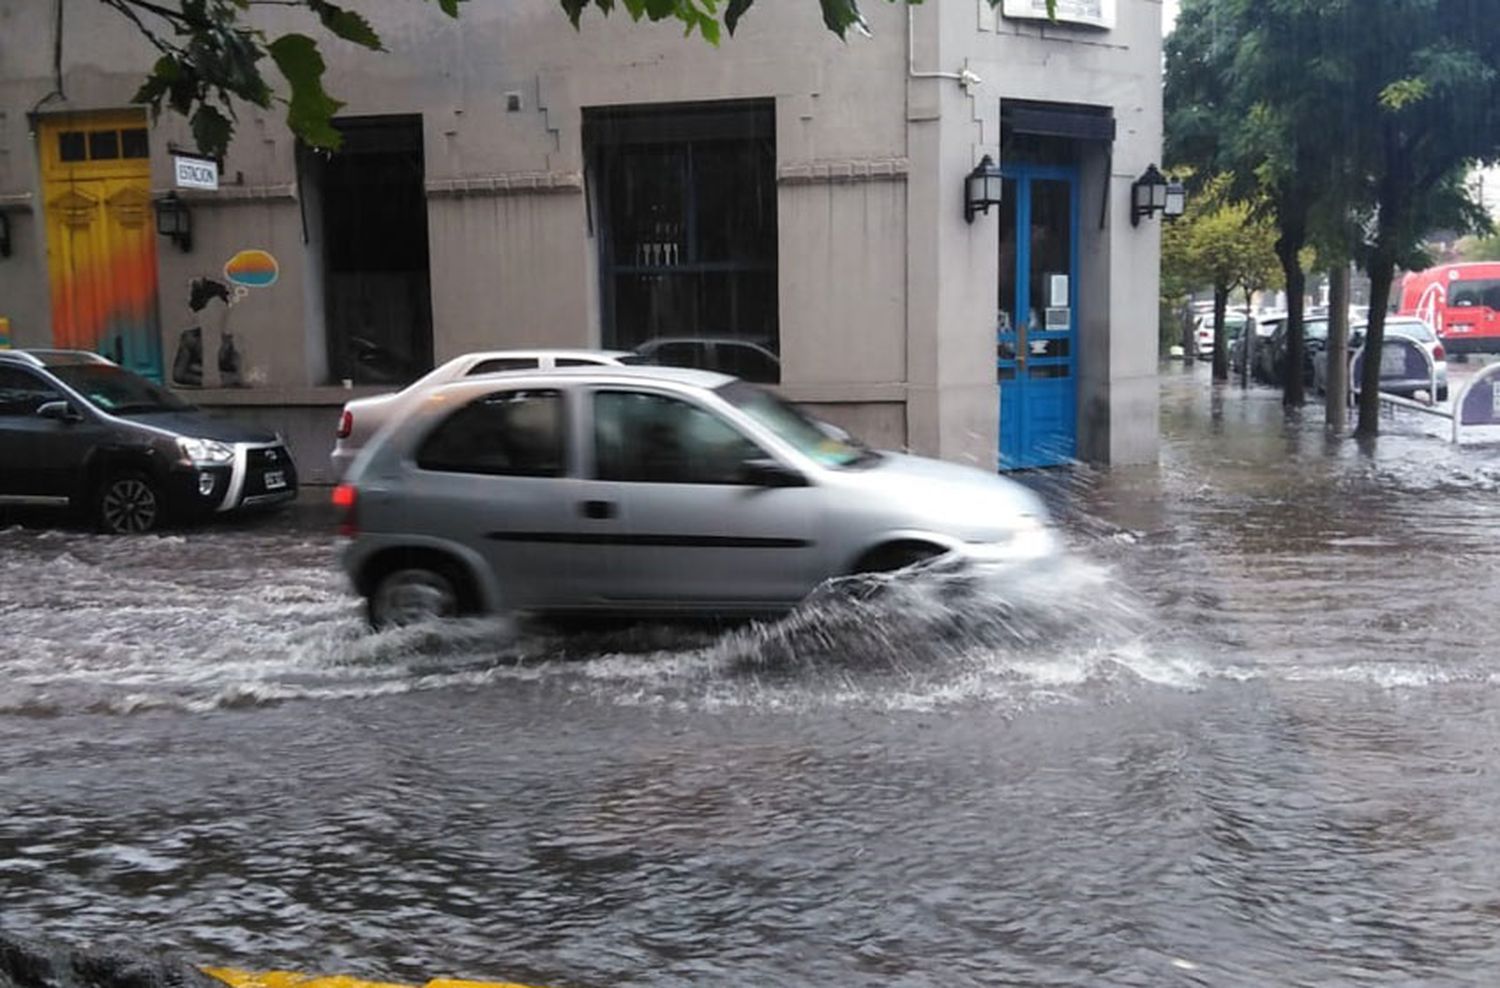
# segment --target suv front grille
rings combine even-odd
[[[295,492],[297,481],[296,471],[290,455],[282,445],[276,447],[252,449],[247,452],[247,468],[243,496],[248,497],[257,497],[262,495]],[[276,480],[276,474],[280,475],[281,484],[267,483]]]

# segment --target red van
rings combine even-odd
[[[1500,353],[1500,262],[1473,262],[1441,265],[1407,274],[1402,281],[1398,314],[1416,316],[1434,329],[1449,352],[1461,354],[1481,352]]]

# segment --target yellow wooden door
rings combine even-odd
[[[40,127],[54,346],[97,351],[134,370],[160,381],[162,377],[162,347],[157,302],[157,261],[144,111],[110,111],[49,117]]]

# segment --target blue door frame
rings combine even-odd
[[[1000,393],[1000,468],[1008,470],[1055,466],[1073,461],[1077,446],[1077,371],[1079,186],[1077,166],[1017,164],[1003,166],[1002,173],[1012,183],[1015,199],[1015,287],[1014,312],[1002,315],[997,331],[997,377]],[[1033,229],[1033,187],[1040,182],[1066,183],[1068,296],[1066,311],[1050,304],[1051,298],[1032,299]]]

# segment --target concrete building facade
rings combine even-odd
[[[60,74],[52,66],[53,5],[0,0],[0,198],[12,249],[0,262],[0,315],[13,346],[89,344],[183,385],[185,330],[198,329],[198,402],[275,424],[289,436],[309,478],[322,478],[339,405],[467,350],[541,346],[630,347],[656,336],[738,335],[779,352],[781,392],[871,441],[995,469],[1070,459],[1127,464],[1155,459],[1159,221],[1131,222],[1131,185],[1161,154],[1161,0],[1061,0],[1062,23],[1037,16],[1042,0],[938,0],[917,6],[869,4],[869,32],[842,42],[823,29],[816,4],[760,2],[717,49],[679,29],[587,13],[575,32],[553,0],[468,3],[455,21],[425,4],[366,4],[388,53],[323,41],[346,150],[330,157],[300,149],[277,114],[244,107],[215,192],[175,188],[172,149],[191,145],[183,120],[123,116],[152,51],[103,4],[68,0]],[[964,180],[987,155],[1006,173],[1004,202],[968,219]],[[138,230],[169,191],[188,205],[191,246]],[[269,34],[317,28],[291,11],[257,10]],[[192,308],[189,287],[200,278],[224,284],[228,295]]]

